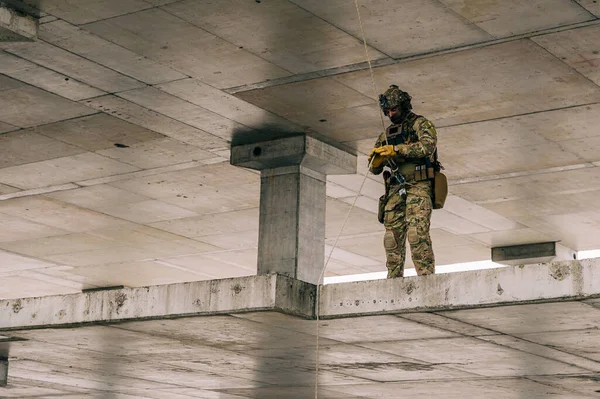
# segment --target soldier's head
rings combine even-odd
[[[403,91],[396,85],[391,85],[385,92],[379,96],[379,100],[380,106],[385,115],[388,116],[393,123],[399,123],[403,121],[412,109],[411,101],[411,97],[408,93]]]

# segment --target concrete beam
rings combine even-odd
[[[576,252],[556,242],[537,243],[497,247],[491,248],[491,258],[493,262],[511,265],[546,263],[553,261],[564,261],[576,259]]]
[[[31,41],[37,39],[38,27],[38,23],[37,19],[14,10],[5,6],[0,3],[0,42],[27,41]]]
[[[320,293],[319,313],[321,318],[345,317],[370,314],[412,312],[426,310],[439,310],[542,301],[591,297],[600,295],[600,259],[590,259],[579,261],[569,261],[523,266],[510,266],[502,268],[397,279],[335,284],[322,286]]]
[[[1,312],[0,331],[43,327],[202,315],[231,314],[255,311],[275,311],[307,318],[315,318],[316,286],[281,275],[265,275],[228,279],[92,292],[70,295],[4,300],[0,301]],[[389,313],[403,313],[524,303],[600,297],[600,258],[577,261],[567,261],[521,267],[515,266],[493,269],[415,277],[325,285],[320,287],[319,315],[322,319]]]
[[[0,301],[2,312],[0,319],[0,330],[7,330],[94,323],[201,315],[240,313],[251,311],[272,310],[308,318],[313,318],[316,292],[316,286],[283,276],[274,274],[269,275],[173,284],[138,288],[129,288],[64,295],[5,300]]]

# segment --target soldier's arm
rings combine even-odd
[[[376,167],[374,167],[371,163],[369,166],[369,170],[372,174],[377,175],[381,174],[384,168],[383,162],[380,166]],[[377,148],[381,146],[383,142],[385,133],[382,133],[377,140],[373,148]]]
[[[424,158],[433,154],[436,148],[437,142],[437,134],[435,128],[431,122],[422,117],[415,120],[415,130],[418,137],[418,141],[414,143],[397,145],[396,150],[398,154],[406,158]]]

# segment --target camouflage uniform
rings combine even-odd
[[[397,166],[399,171],[406,179],[406,184],[400,184],[392,179],[387,179],[387,198],[383,222],[386,229],[384,237],[384,246],[387,258],[388,278],[402,277],[404,272],[406,245],[407,237],[411,248],[412,258],[418,275],[434,274],[435,270],[435,262],[429,230],[432,211],[432,188],[430,180],[415,179],[415,167],[422,164],[425,158],[432,155],[436,149],[437,139],[436,131],[432,123],[425,118],[410,112],[401,124],[401,130],[403,139],[401,144],[386,141],[386,133],[382,134],[377,140],[375,148],[388,144],[396,144],[397,154],[391,157]],[[388,163],[384,162],[380,167],[371,166],[370,171],[375,174],[380,174]],[[401,192],[403,187],[407,193]]]

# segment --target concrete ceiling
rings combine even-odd
[[[318,353],[315,322],[272,312],[252,313],[131,322],[71,328],[13,331],[2,333],[28,341],[12,342],[8,388],[1,390],[4,398],[71,398],[96,397],[128,399],[165,398],[248,399],[308,398],[314,396],[315,364],[319,364],[319,398],[415,398],[440,396],[451,399],[474,397],[490,399],[597,398],[600,392],[598,382],[600,304],[597,300],[532,304],[463,310],[357,317],[320,321]]]
[[[40,15],[38,41],[0,44],[0,299],[77,292],[84,288],[112,285],[138,286],[255,274],[258,225],[259,174],[228,165],[230,142],[264,139],[274,132],[308,132],[359,155],[359,174],[328,177],[327,240],[329,253],[364,179],[366,156],[382,127],[375,96],[391,83],[399,84],[413,95],[415,111],[430,118],[438,128],[440,156],[451,182],[451,195],[444,210],[434,211],[432,236],[438,265],[490,259],[490,246],[557,240],[574,250],[600,249],[600,39],[600,3],[593,0],[498,1],[448,0],[358,1],[373,64],[377,92],[371,82],[353,1],[280,0],[246,1],[170,0],[27,0],[27,8],[18,0],[7,2]],[[384,189],[378,176],[368,176],[327,268],[326,276],[385,270],[381,226],[375,218],[376,201]]]

